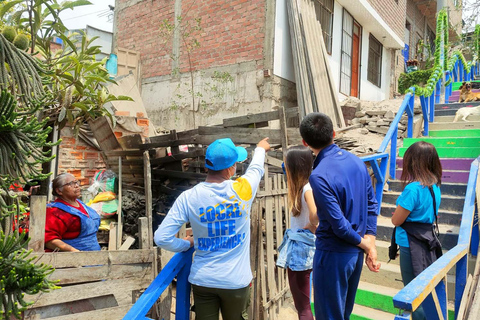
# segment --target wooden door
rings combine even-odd
[[[352,67],[351,78],[351,89],[350,96],[359,97],[359,81],[360,49],[360,26],[355,21],[353,27],[352,60],[352,64],[351,69]]]

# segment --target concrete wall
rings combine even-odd
[[[378,87],[367,80],[368,54],[369,34],[374,30],[369,30],[362,26],[361,48],[360,63],[360,99],[377,101],[387,99],[394,93],[389,91],[392,84],[393,85],[390,72],[392,68],[392,61],[391,56],[394,51],[383,48],[382,61],[382,76],[381,87]],[[340,74],[341,52],[342,33],[343,7],[337,2],[335,2],[333,27],[332,46],[332,55],[329,55],[330,66],[340,101],[348,97],[340,92]],[[349,13],[355,18],[355,14],[353,11]]]
[[[142,98],[150,119],[155,126],[170,129],[184,130],[200,125],[221,123],[223,118],[256,112],[269,111],[281,105],[287,107],[296,105],[296,95],[293,83],[273,76],[273,57],[275,12],[275,0],[198,1],[190,0],[143,1],[139,0],[116,0],[115,39],[116,46],[140,52],[142,87]],[[173,32],[167,42],[162,43],[161,22],[167,18],[173,25],[177,16],[182,16],[183,24],[194,25],[195,18],[201,18],[201,30],[194,32],[187,42],[191,42],[194,36],[198,41],[200,46],[190,52],[190,62],[180,33]],[[189,69],[193,71],[196,102],[192,107],[191,82]],[[224,75],[224,80],[213,77],[215,73]],[[179,55],[179,59],[171,58]]]
[[[93,45],[100,46],[101,52],[101,54],[96,57],[98,61],[99,60],[103,59],[104,57],[108,57],[111,52],[112,46],[112,42],[113,34],[110,32],[98,29],[87,25],[86,29],[86,33],[89,39],[93,38],[94,37],[98,37],[93,43]]]

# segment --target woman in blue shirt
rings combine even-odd
[[[396,226],[395,241],[400,248],[400,265],[403,283],[406,285],[438,258],[441,253],[441,246],[434,229],[434,224],[439,207],[441,198],[440,189],[442,169],[438,153],[433,145],[423,141],[419,141],[410,146],[404,154],[403,169],[401,179],[405,188],[396,201],[397,207],[392,217],[392,223]],[[423,310],[420,306],[413,314],[413,319],[425,319]]]

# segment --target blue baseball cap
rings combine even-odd
[[[230,138],[225,138],[216,140],[208,146],[206,151],[205,164],[206,168],[216,171],[219,171],[228,168],[232,166],[237,162],[243,161],[247,158],[248,154],[245,148],[241,147],[237,147]]]

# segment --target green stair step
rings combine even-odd
[[[459,89],[462,84],[462,82],[453,82],[452,85],[452,91],[459,90]],[[480,82],[480,80],[474,80],[472,81],[468,81],[471,82]]]
[[[436,148],[441,147],[455,147],[453,148],[461,147],[465,148],[474,147],[480,147],[480,137],[426,137],[422,138],[407,138],[403,140],[403,146],[408,147],[415,143],[419,141],[424,141],[433,144]]]
[[[480,139],[480,129],[466,129],[462,130],[433,130],[429,131],[429,136],[432,137],[476,137]]]
[[[437,152],[440,158],[477,158],[480,154],[480,147],[436,147]],[[405,153],[408,147],[399,148],[399,152],[398,156],[402,158]]]
[[[394,314],[398,313],[398,309],[393,306],[393,297],[380,293],[362,289],[358,288],[355,299],[355,303],[364,306]]]

